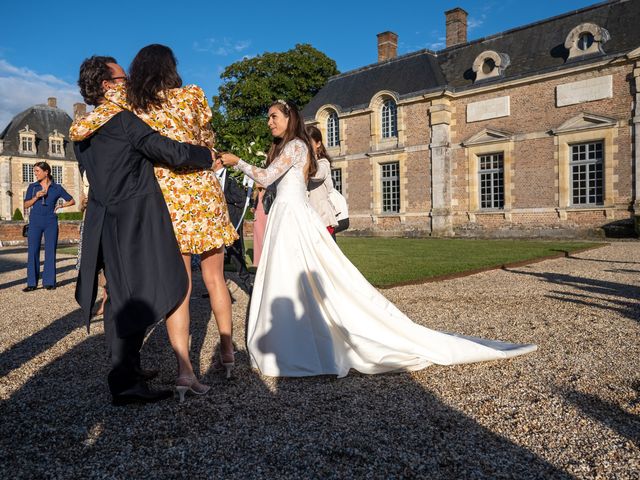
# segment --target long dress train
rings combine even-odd
[[[414,323],[373,287],[342,253],[307,200],[305,173],[307,146],[297,139],[288,143],[279,157],[265,170],[240,161],[236,167],[266,187],[275,182],[278,193],[268,216],[261,261],[256,274],[247,329],[247,344],[252,366],[258,368],[264,375],[293,377],[332,374],[345,377],[352,368],[368,375],[398,370],[419,370],[431,364],[449,365],[508,358],[534,351],[538,347],[530,344],[516,344],[438,332]]]

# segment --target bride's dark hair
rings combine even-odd
[[[286,131],[283,137],[274,137],[272,145],[267,155],[267,166],[276,158],[279,156],[287,143],[297,138],[304,142],[308,150],[309,167],[307,172],[307,176],[313,176],[317,171],[317,162],[312,147],[310,139],[306,131],[304,123],[296,106],[292,102],[281,100],[277,100],[270,105],[269,109],[276,107],[289,119]]]
[[[177,59],[170,48],[159,44],[152,44],[141,49],[130,64],[127,84],[127,98],[134,111],[147,111],[154,107],[161,108],[163,101],[159,94],[164,91],[182,86],[182,80],[177,71]]]

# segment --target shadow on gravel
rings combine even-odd
[[[582,411],[582,412],[638,445],[640,445],[640,416],[628,412],[624,410],[617,405],[603,400],[594,395],[589,394],[577,391],[560,391],[564,398]]]
[[[233,380],[225,381],[221,372],[206,372],[203,379],[213,387],[205,397],[189,397],[183,405],[171,400],[147,406],[111,407],[106,382],[108,366],[104,336],[93,334],[36,372],[21,388],[0,403],[0,468],[24,478],[186,478],[426,478],[572,478],[530,451],[481,426],[476,421],[442,402],[437,395],[405,373],[369,376],[353,373],[346,378],[324,377],[265,379],[250,368],[245,347],[240,348]],[[14,368],[45,351],[79,325],[81,320],[77,311],[58,320],[3,354],[0,363]],[[161,369],[156,385],[171,386],[175,377],[175,360],[159,326],[151,335],[142,349],[143,366]],[[194,318],[194,335],[208,327],[204,312]]]
[[[24,278],[22,278],[1,284],[0,285],[0,291],[17,285],[21,285],[26,286],[26,266],[24,265],[19,266],[21,267],[14,269],[17,270],[20,268],[24,269],[25,273]],[[69,271],[75,270],[75,265],[70,265],[63,267],[56,267],[56,276],[58,279],[60,275]],[[56,286],[62,286],[71,283],[75,283],[76,277],[56,282]],[[56,264],[58,265],[62,262],[69,260],[67,259],[57,259]]]
[[[511,269],[506,269],[506,271],[517,274],[533,276],[554,284],[571,287],[576,290],[586,293],[582,293],[554,290],[550,291],[551,295],[546,297],[587,306],[594,308],[617,311],[622,315],[636,321],[640,321],[640,289],[633,285],[581,277],[565,274],[547,272],[543,273]],[[616,299],[598,297],[597,295],[620,298]],[[606,301],[609,305],[601,304]]]
[[[6,375],[11,371],[20,367],[46,351],[57,343],[78,327],[83,327],[84,323],[81,318],[80,309],[79,309],[54,321],[44,328],[12,346],[0,353],[0,378]],[[37,291],[30,293],[37,294]],[[25,322],[30,320],[25,318]]]
[[[572,260],[576,260],[590,262],[614,263],[628,264],[635,265],[639,265],[640,262],[625,261],[619,260],[608,260],[589,258],[583,258],[573,255],[569,252],[564,250],[557,250],[564,252],[566,257]]]
[[[25,284],[26,286],[27,248],[20,248],[10,249],[4,248],[0,249],[0,273],[6,273],[18,270],[24,270],[24,278],[0,284],[0,290],[8,288],[16,285]],[[75,258],[62,254],[58,253],[56,260],[56,269],[57,275],[75,269]],[[9,255],[14,255],[16,254],[22,254],[22,258],[19,262],[13,258],[8,258]],[[44,265],[44,251],[42,248],[41,253],[41,272]],[[72,261],[72,263],[64,267],[58,266],[62,263]]]

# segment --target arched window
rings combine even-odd
[[[382,138],[390,138],[397,137],[397,107],[395,101],[391,99],[387,99],[384,103],[382,107],[381,124],[382,122]]]
[[[327,147],[335,147],[339,146],[340,142],[339,124],[339,120],[338,116],[336,112],[331,112],[327,119]]]

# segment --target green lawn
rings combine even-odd
[[[536,259],[603,245],[603,243],[572,241],[498,240],[452,239],[361,238],[356,237],[338,237],[338,243],[341,249],[370,282],[379,287],[383,287],[401,283],[417,282],[431,278],[501,266],[505,264]],[[64,246],[58,248],[58,252],[75,255],[77,251],[77,246]],[[251,265],[252,251],[252,240],[246,240],[247,264]],[[250,271],[256,271],[251,266]]]
[[[408,282],[415,282],[433,277],[453,274],[500,266],[508,263],[524,261],[602,245],[603,243],[568,241],[493,240],[459,239],[427,239],[339,237],[338,242],[341,249],[370,282],[379,287]]]

